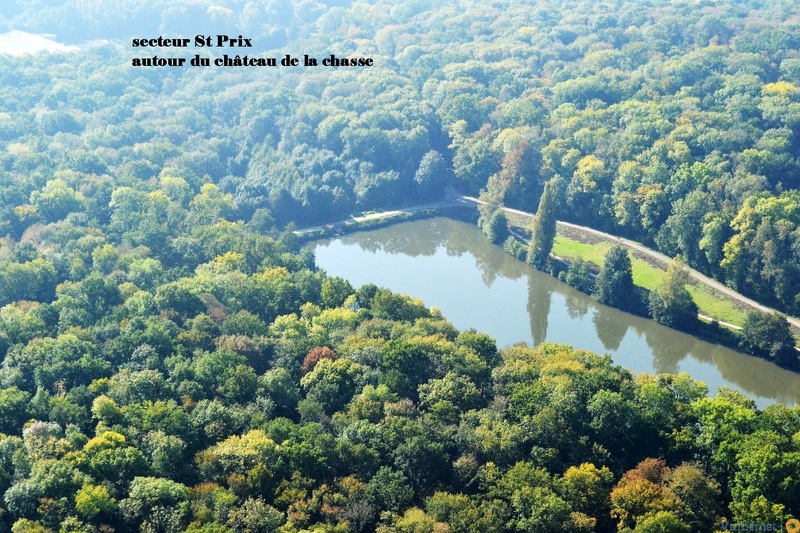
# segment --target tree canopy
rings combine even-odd
[[[691,331],[696,329],[698,308],[691,295],[686,288],[688,276],[680,256],[670,263],[664,280],[658,288],[650,293],[649,300],[649,311],[654,320],[669,327],[686,331]]]
[[[633,282],[631,261],[627,248],[615,243],[605,255],[602,267],[595,281],[595,298],[601,303],[630,312],[639,312],[641,307],[641,300]]]
[[[532,211],[539,205],[533,260],[541,265],[552,244],[551,220],[566,219],[640,240],[786,313],[800,312],[800,33],[796,3],[773,0],[718,2],[464,1],[165,1],[50,1],[0,4],[0,27],[54,34],[66,44],[108,40],[64,55],[46,53],[0,56],[0,529],[6,531],[713,531],[718,520],[772,522],[800,514],[800,410],[778,405],[760,411],[741,393],[723,389],[714,397],[686,375],[634,376],[602,356],[556,344],[503,347],[475,331],[461,332],[415,299],[373,286],[356,288],[319,270],[290,229],[341,219],[353,212],[440,200],[448,186],[490,200],[485,226],[499,243],[504,236],[500,205]],[[373,67],[133,67],[132,37],[194,35],[200,28],[254,40],[253,54],[372,57]],[[640,312],[627,250],[612,247],[595,283],[598,301]],[[797,360],[782,316],[752,314],[745,325],[745,347],[787,365]],[[678,267],[650,303],[664,321],[691,315]],[[591,291],[590,273],[578,264],[569,277]]]

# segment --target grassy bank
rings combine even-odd
[[[590,233],[570,228],[559,227],[552,252],[556,256],[570,263],[580,257],[589,262],[598,272],[605,255],[614,243],[609,240]],[[404,212],[387,212],[384,217],[372,211],[353,215],[353,219],[336,225],[347,233],[380,227],[405,221],[441,216],[471,221],[477,215],[474,211],[460,207],[422,209]],[[702,314],[720,322],[741,326],[746,318],[747,309],[745,305],[716,291],[710,287],[692,279],[688,289],[698,306]],[[631,249],[633,280],[636,285],[649,291],[659,287],[667,267]],[[517,213],[509,213],[507,217],[510,224],[526,235],[531,218]],[[330,232],[324,229],[303,232],[298,237],[303,243],[329,236]],[[370,217],[366,220],[356,220],[356,217]]]
[[[553,249],[553,254],[568,261],[581,257],[592,264],[598,269],[602,265],[605,254],[611,247],[613,243],[590,234],[581,235],[578,231],[572,230],[565,232],[559,230]],[[698,306],[701,313],[719,321],[742,326],[746,317],[746,310],[736,301],[718,293],[711,288],[696,281],[692,280],[688,289]],[[636,285],[648,290],[653,290],[661,284],[666,268],[639,257],[635,251],[631,250],[633,280]]]

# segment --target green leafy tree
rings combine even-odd
[[[117,509],[117,503],[111,496],[106,487],[102,485],[85,484],[75,495],[75,506],[76,510],[81,517],[90,520],[97,518],[109,517],[115,513]]]
[[[31,467],[30,476],[19,480],[6,491],[4,498],[7,510],[15,517],[33,517],[38,509],[42,509],[40,500],[46,498],[56,500],[60,498],[70,498],[88,481],[88,477],[66,461],[54,459],[44,459],[35,462]],[[66,518],[67,507],[56,511],[61,519]]]
[[[643,423],[640,411],[636,409],[635,404],[621,394],[610,390],[600,390],[587,402],[586,410],[591,417],[590,426],[595,432],[595,439],[621,461],[629,463],[644,457],[649,446],[656,444],[653,439],[648,439],[647,428]]]
[[[748,313],[740,334],[739,346],[747,352],[766,357],[782,365],[793,366],[798,365],[798,357],[795,348],[795,340],[785,316],[775,313],[768,313],[753,311]]]
[[[68,282],[59,286],[58,291],[58,298],[54,304],[60,312],[60,323],[66,325],[90,325],[104,317],[112,308],[122,303],[122,297],[117,284],[97,273],[92,273],[81,281],[73,283]],[[72,316],[77,323],[79,319],[84,324],[74,323],[69,323]]]
[[[26,421],[30,415],[30,403],[31,395],[27,392],[21,390],[16,387],[11,387],[0,390],[0,432],[11,435],[20,434],[22,428],[22,424]]]
[[[299,385],[292,377],[289,371],[284,368],[275,368],[266,372],[260,379],[260,385],[263,387],[265,396],[274,403],[277,415],[289,417],[293,416],[300,398],[300,392]]]
[[[712,530],[719,522],[719,518],[721,514],[720,503],[721,490],[718,482],[706,474],[698,465],[683,463],[670,471],[667,480],[668,487],[681,501],[681,506],[677,513],[681,520],[693,531],[705,531]]]
[[[393,452],[395,467],[406,475],[414,488],[418,491],[424,487],[429,487],[446,478],[450,471],[450,466],[444,446],[427,435],[418,435],[404,440]]]
[[[394,320],[411,321],[424,317],[429,317],[430,313],[419,301],[406,296],[394,293],[386,289],[378,289],[372,297],[370,303],[373,314],[377,317]]]
[[[236,402],[245,402],[250,399],[256,390],[258,378],[253,369],[247,363],[243,356],[226,349],[220,349],[210,354],[204,354],[195,361],[195,372],[198,382],[203,385],[209,394],[217,394],[228,400]]]
[[[354,290],[351,284],[345,279],[337,277],[331,277],[322,282],[321,288],[321,298],[323,306],[329,308],[333,308],[341,306],[349,295],[353,294]]]
[[[326,413],[331,414],[342,409],[352,398],[355,393],[364,370],[362,366],[349,359],[336,359],[324,358],[319,360],[312,370],[301,379],[301,385],[307,392],[308,398],[321,403],[324,407]]]
[[[468,347],[474,351],[483,361],[492,366],[496,366],[500,361],[496,340],[484,333],[480,333],[473,329],[469,329],[458,334],[455,340],[456,344]]]
[[[159,286],[155,294],[155,302],[159,309],[170,317],[185,320],[205,311],[206,307],[197,295],[193,294],[191,289],[186,283],[178,282],[173,282]]]
[[[564,280],[571,286],[587,294],[592,294],[595,289],[595,278],[587,262],[578,256],[568,267]]]
[[[698,308],[685,286],[688,280],[688,274],[679,255],[670,264],[663,282],[661,286],[650,293],[649,302],[649,310],[653,319],[666,326],[685,331],[692,331],[696,329]]]
[[[187,502],[189,498],[189,489],[184,485],[168,479],[150,477],[136,477],[132,482],[128,497],[119,503],[123,514],[130,525],[150,520],[157,523],[166,521],[164,514],[176,514],[179,523],[188,511]]]
[[[491,507],[481,505],[481,502],[474,500],[462,494],[452,494],[445,492],[438,491],[426,501],[426,510],[435,520],[446,523],[450,526],[451,531],[455,533],[467,533],[481,531],[489,533],[496,533],[500,531],[502,526],[497,520],[498,516],[488,511]]]
[[[690,526],[682,521],[674,512],[661,510],[644,515],[638,522],[635,529],[636,532],[647,533],[689,533],[693,531]]]
[[[232,195],[222,193],[216,185],[212,184],[205,184],[201,187],[201,191],[191,200],[189,208],[189,221],[194,224],[201,225],[210,225],[220,220],[229,220],[234,216],[235,208]]]
[[[252,430],[240,436],[235,435],[199,453],[195,458],[198,468],[205,479],[217,482],[236,481],[234,474],[246,477],[250,476],[252,481],[256,482],[259,478],[270,477],[269,471],[263,469],[276,464],[278,453],[276,443],[262,430]]]
[[[394,470],[387,466],[382,466],[376,473],[367,485],[366,489],[369,495],[383,508],[398,513],[410,503],[414,496],[414,492],[405,475],[401,472]]]
[[[559,481],[559,492],[562,498],[569,503],[573,512],[579,512],[601,524],[607,524],[610,510],[610,496],[613,479],[613,474],[607,467],[599,468],[590,463],[584,463],[578,466],[570,466]]]
[[[452,179],[452,173],[442,155],[438,151],[431,150],[423,156],[416,171],[414,178],[418,193],[421,198],[432,199],[440,195],[440,191],[443,190],[443,185],[449,184]]]
[[[247,498],[241,505],[236,507],[229,513],[227,522],[236,532],[251,533],[261,532],[266,533],[271,533],[276,531],[285,523],[285,518],[284,514],[261,499]]]
[[[498,245],[504,242],[509,237],[508,222],[501,208],[493,211],[488,220],[482,221],[484,220],[478,221],[481,228],[491,242]]]
[[[380,379],[381,383],[387,385],[391,391],[401,396],[415,400],[418,399],[418,388],[421,383],[425,383],[429,378],[433,370],[431,360],[425,347],[418,343],[400,339],[393,339],[382,346],[381,368],[383,372]]]
[[[138,448],[126,445],[126,440],[124,436],[115,432],[109,431],[88,441],[83,450],[95,479],[107,481],[117,488],[124,488],[133,478],[147,473],[148,464],[144,455]]]
[[[466,377],[450,372],[440,379],[432,379],[419,386],[420,405],[434,413],[446,411],[452,411],[459,412],[477,408],[481,402],[481,394],[475,384]]]
[[[23,263],[0,261],[0,306],[20,300],[32,300],[42,302],[51,302],[55,297],[58,280],[58,274],[52,262],[40,258],[36,258],[30,261]]]
[[[457,143],[457,147],[453,160],[453,170],[458,183],[469,193],[477,193],[489,177],[499,169],[499,163],[489,141],[480,132],[473,137],[468,137]],[[463,121],[457,121],[454,126],[467,126]]]
[[[158,476],[170,479],[175,479],[188,470],[188,466],[186,463],[186,445],[184,441],[177,437],[172,435],[168,435],[161,431],[151,431],[145,436],[143,444],[143,449],[149,454],[148,459],[149,467],[152,472]]]
[[[38,211],[47,222],[53,222],[61,219],[65,217],[70,213],[80,210],[83,199],[82,195],[73,189],[62,179],[55,179],[48,182],[41,191],[35,191],[31,196],[31,204],[37,207]]]

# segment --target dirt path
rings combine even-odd
[[[670,263],[671,258],[650,249],[636,242],[583,226],[567,222],[557,221],[558,226],[570,228],[591,234],[611,242],[616,242],[635,250],[657,261],[666,267]],[[755,309],[765,312],[775,312],[774,310],[750,299],[740,294],[721,283],[716,281],[693,269],[686,267],[690,277],[737,301]],[[533,218],[534,214],[515,209],[503,207],[503,211]],[[484,203],[475,197],[461,196],[463,200],[477,205]],[[800,320],[787,316],[788,322],[793,326],[800,329]]]
[[[330,226],[342,226],[348,223],[353,222],[360,223],[373,220],[392,217],[404,213],[408,213],[430,209],[438,209],[462,206],[466,204],[454,190],[448,190],[445,198],[437,202],[411,206],[394,210],[371,213],[363,216],[354,216],[334,222],[300,229],[293,231],[297,235],[301,235],[312,232],[321,230]]]
[[[636,242],[586,227],[566,222],[558,221],[558,225],[575,229],[590,233],[608,240],[615,241],[650,257],[666,266],[670,263],[671,258],[644,246]],[[740,294],[723,284],[687,266],[687,270],[691,278],[695,279],[729,297],[756,309],[765,312],[775,312],[774,310]],[[786,316],[789,323],[800,329],[800,321],[794,318]]]
[[[438,202],[406,207],[394,210],[374,213],[360,217],[354,216],[329,224],[299,229],[294,232],[299,235],[319,230],[332,225],[343,225],[351,221],[360,222],[391,217],[403,213],[413,212],[428,209],[443,208],[468,205],[476,206],[485,203],[477,198],[469,196],[461,196],[453,190],[448,190],[445,198]],[[563,221],[557,221],[557,225],[564,228],[568,228],[587,233],[611,242],[616,242],[634,250],[652,259],[666,267],[672,259],[665,255],[648,248],[636,242],[594,229]],[[775,312],[774,310],[740,294],[721,283],[710,278],[692,268],[686,267],[690,277],[733,299],[750,307],[765,312]],[[503,211],[526,217],[532,218],[535,214],[503,206]],[[800,320],[787,316],[788,322],[794,327],[800,329]]]
[[[586,227],[566,222],[558,221],[558,225],[571,228],[590,233],[608,240],[615,241],[650,257],[666,266],[672,260],[668,256],[652,250],[636,242]],[[756,309],[766,312],[774,312],[774,310],[742,295],[721,283],[708,277],[701,273],[687,266],[687,270],[691,277],[736,300]],[[797,327],[800,327],[800,321],[787,316],[790,323]]]

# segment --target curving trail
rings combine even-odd
[[[466,203],[462,199],[468,197],[462,197],[453,191],[448,189],[446,196],[441,200],[436,202],[410,206],[393,210],[371,213],[363,216],[352,216],[335,222],[298,229],[293,232],[297,235],[303,235],[303,234],[323,229],[327,226],[334,225],[343,225],[353,222],[362,222],[379,219],[392,217],[403,213],[407,213],[429,209],[437,209],[462,206]]]
[[[563,221],[557,221],[557,226],[572,228],[592,234],[607,240],[617,242],[652,258],[667,266],[671,260],[669,257],[646,247],[636,242],[583,226]],[[742,295],[721,283],[708,277],[701,273],[687,266],[686,269],[691,277],[737,301],[764,312],[774,312],[776,311]],[[533,217],[534,213],[503,207],[502,209],[507,212],[529,217]],[[484,203],[475,197],[461,196],[462,200],[476,205]],[[800,320],[787,316],[788,323],[800,330]]]
[[[485,203],[473,196],[460,195],[451,189],[449,189],[445,198],[438,202],[416,205],[389,211],[373,213],[359,217],[354,216],[334,223],[336,225],[341,225],[353,221],[359,222],[390,217],[405,213],[428,209],[461,206],[475,206]],[[584,226],[562,221],[557,221],[557,225],[578,230],[589,233],[607,240],[616,242],[641,253],[661,263],[666,267],[672,259],[667,256],[655,251],[636,242]],[[721,293],[750,307],[765,312],[775,312],[775,310],[742,295],[721,283],[687,266],[686,268],[689,276]],[[532,218],[535,214],[507,207],[502,207],[505,212]],[[312,227],[296,230],[295,233],[299,235],[324,228],[324,224]],[[800,320],[787,316],[787,320],[794,327],[800,330]]]

